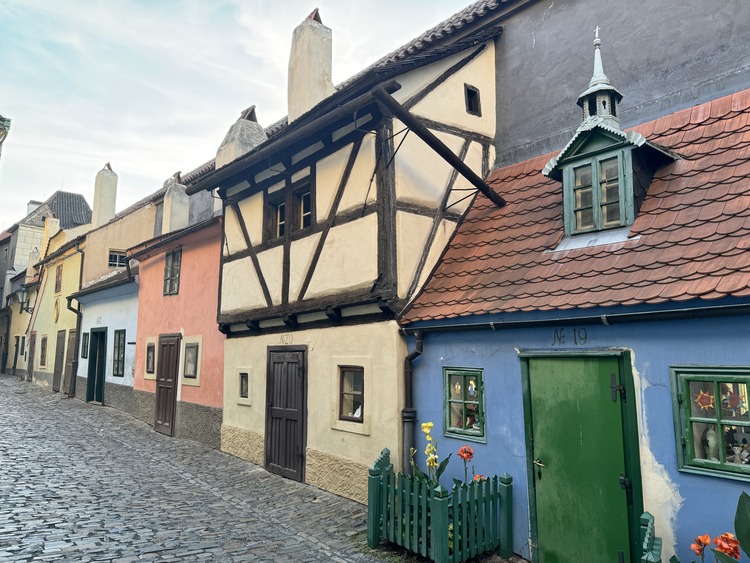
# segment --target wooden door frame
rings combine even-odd
[[[56,347],[54,356],[54,360],[52,384],[52,388],[53,392],[61,392],[65,368],[66,350],[66,346],[68,331],[64,329],[61,330],[56,331]],[[59,377],[58,375],[58,358],[60,358],[60,364]],[[60,337],[62,334],[62,344]],[[55,383],[57,383],[57,388],[55,388]]]
[[[159,378],[159,370],[163,356],[161,352],[161,343],[164,338],[177,338],[177,357],[175,365],[176,371],[174,378],[174,390],[172,394],[172,408],[169,437],[175,437],[176,413],[176,407],[180,375],[180,364],[182,356],[182,351],[183,337],[181,333],[167,333],[163,334],[159,334],[157,338],[157,357],[155,369],[154,411],[153,421],[155,430],[156,425],[158,404]]]
[[[271,354],[274,352],[302,352],[303,357],[302,364],[303,369],[302,412],[302,441],[301,445],[302,453],[301,482],[304,483],[306,476],[306,450],[308,426],[308,349],[307,345],[277,345],[267,347],[266,382],[266,399],[265,422],[264,449],[264,468],[267,468],[269,461],[269,449],[268,444],[270,428],[270,412],[272,407],[271,364]]]
[[[31,331],[29,334],[29,340],[27,348],[27,359],[26,374],[25,381],[33,381],[34,358],[36,351],[36,343],[37,331]]]
[[[90,329],[88,362],[87,369],[87,381],[86,402],[96,402],[96,385],[95,381],[97,376],[96,369],[96,361],[91,361],[97,359],[92,357],[92,351],[94,339],[94,334],[97,334],[97,340],[96,351],[97,357],[99,353],[98,334],[103,333],[104,365],[102,382],[101,399],[101,403],[104,404],[104,387],[106,380],[106,367],[107,337],[108,327],[99,327]],[[91,399],[89,399],[89,390],[91,390]],[[92,384],[92,374],[94,379]]]
[[[633,562],[639,561],[642,548],[640,540],[640,517],[643,512],[643,494],[640,463],[637,414],[631,355],[630,350],[577,350],[555,351],[542,350],[520,352],[525,437],[531,549],[531,561],[539,561],[536,495],[533,460],[533,432],[531,414],[530,376],[529,363],[530,359],[549,358],[570,359],[617,358],[621,384],[625,387],[626,400],[621,403],[625,468],[631,480],[633,504],[628,504],[628,515],[631,558]]]

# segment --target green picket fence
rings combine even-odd
[[[401,473],[395,474],[388,449],[384,449],[369,472],[368,491],[368,546],[375,547],[384,539],[439,563],[465,561],[487,551],[496,550],[503,558],[512,555],[512,478],[507,474],[468,484],[455,484],[450,492],[441,486],[434,489],[423,481]]]

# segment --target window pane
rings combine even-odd
[[[249,380],[248,373],[240,373],[240,398],[249,398]]]
[[[739,465],[745,465],[750,463],[750,428],[738,426],[727,426],[723,428],[725,448],[725,458],[727,463]]]
[[[185,350],[185,354],[184,377],[189,378],[197,378],[198,344],[187,344]]]
[[[301,194],[300,198],[301,228],[305,228],[311,225],[312,212],[311,214],[311,193],[312,192],[308,191]]]
[[[450,392],[451,400],[461,400],[463,397],[463,379],[462,375],[450,375]]]
[[[582,187],[586,187],[591,186],[592,182],[592,176],[591,165],[579,167],[574,169],[574,184],[576,188]]]
[[[339,417],[343,419],[354,419],[358,421],[363,421],[364,370],[360,367],[340,367],[341,378],[340,401],[340,408]]]
[[[619,200],[618,163],[618,158],[611,158],[600,162],[600,193],[602,208],[602,216],[603,226],[619,225],[620,221]]]
[[[694,445],[695,459],[701,459],[713,461],[720,461],[719,456],[719,439],[715,425],[695,422],[692,425],[694,441]]]
[[[619,201],[614,203],[602,206],[602,217],[603,225],[605,226],[620,225],[620,210]]]
[[[450,405],[450,426],[463,429],[464,425],[463,404],[451,402]]]
[[[716,418],[715,399],[715,385],[713,381],[691,381],[689,385],[691,406],[691,416],[706,418]]]
[[[342,410],[341,415],[347,417],[361,419],[362,417],[362,402],[361,395],[354,395],[342,394]]]
[[[722,411],[721,418],[728,421],[750,421],[750,416],[748,412],[748,404],[747,387],[745,383],[724,382],[720,383],[721,401],[721,407]]]
[[[283,203],[279,203],[276,209],[277,229],[276,236],[285,236],[285,225],[286,221],[285,204]]]
[[[593,227],[593,210],[590,208],[579,211],[576,211],[576,230],[588,229]]]

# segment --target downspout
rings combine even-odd
[[[80,333],[82,320],[81,304],[77,300],[77,305],[75,309],[71,306],[72,297],[66,297],[67,303],[67,309],[76,314],[76,335],[74,343],[74,358],[71,367],[71,379],[67,396],[68,398],[75,397],[76,391],[77,374],[79,361],[79,344],[81,337]],[[75,249],[81,256],[79,275],[79,280],[78,291],[82,288],[83,271],[85,255],[84,251],[80,249],[79,244],[77,244]]]
[[[423,335],[421,331],[416,331],[415,336],[416,340],[415,345],[415,349],[405,357],[404,366],[404,389],[405,405],[402,411],[403,446],[402,457],[403,467],[402,471],[411,475],[411,451],[415,443],[415,427],[417,415],[413,400],[413,360],[422,354],[423,350]]]

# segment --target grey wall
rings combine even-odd
[[[628,127],[750,87],[750,2],[744,0],[539,0],[504,21],[504,31],[498,40],[497,61],[498,116],[497,121],[497,164],[504,165],[563,148],[583,118],[575,100],[587,87],[593,71],[593,48],[594,28],[600,25],[604,70],[611,82],[624,96],[620,108],[623,127]]]

